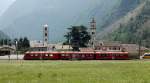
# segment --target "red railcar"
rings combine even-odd
[[[129,59],[128,54],[128,52],[96,52],[96,60],[125,60]]]
[[[25,52],[24,60],[124,60],[129,59],[128,54],[128,52],[27,52],[26,54]]]
[[[61,52],[61,60],[94,60],[95,59],[94,52]]]
[[[60,60],[60,55],[62,55],[58,52],[27,52],[26,54],[25,52],[24,60]]]

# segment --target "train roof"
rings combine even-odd
[[[129,53],[127,52],[83,52],[71,51],[60,51],[62,52],[54,51],[29,51],[25,53],[55,53],[53,54],[57,53],[55,54],[60,53],[76,53],[74,54],[82,53],[86,53],[91,54],[96,53],[100,54],[98,53]]]

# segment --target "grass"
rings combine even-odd
[[[45,62],[39,61],[0,61],[0,83],[150,83],[150,61],[140,61],[136,60],[138,61],[43,61]]]

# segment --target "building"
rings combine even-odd
[[[97,41],[95,44],[95,51],[101,52],[105,51],[106,52],[120,52],[124,51],[122,46],[121,43],[117,42],[107,42]]]
[[[8,46],[4,45],[6,46],[0,46],[0,56],[10,55],[14,53],[16,49],[15,46]]]
[[[49,34],[48,25],[46,24],[42,27],[44,27],[43,32],[43,46],[47,46],[49,42]]]
[[[48,47],[43,45],[43,41],[39,41],[33,40],[35,41],[30,41],[30,51],[47,51],[48,48],[46,48]]]
[[[94,45],[96,44],[94,44],[96,40],[96,22],[94,18],[93,18],[91,22],[90,23],[90,32],[91,36],[90,45],[93,49],[96,47]]]
[[[130,57],[133,58],[138,58],[145,53],[146,49],[147,50],[149,49],[143,46],[142,45],[140,49],[139,50],[139,45],[135,44],[122,44],[122,48],[123,47],[125,51],[129,52]],[[140,55],[139,53],[140,51]]]

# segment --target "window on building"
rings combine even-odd
[[[111,46],[110,48],[109,46],[109,50],[112,50]]]
[[[45,32],[45,36],[48,36],[47,32],[46,34]]]
[[[113,50],[117,50],[117,48],[115,47],[113,47]]]
[[[45,28],[45,31],[47,31],[47,28]]]
[[[44,40],[47,41],[47,39]]]
[[[92,32],[92,35],[96,34],[94,33],[96,32]]]

